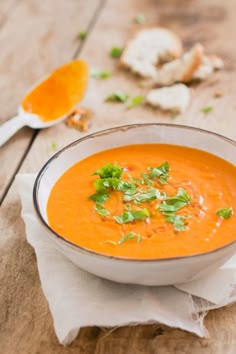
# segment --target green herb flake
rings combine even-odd
[[[92,195],[87,199],[92,200],[97,203],[102,204],[107,201],[110,197],[109,194],[100,192],[96,193]]]
[[[106,240],[101,243],[103,244],[111,244],[115,246],[117,246],[117,242],[116,242],[112,240]]]
[[[132,200],[139,203],[148,202],[149,202],[156,199],[162,199],[161,194],[159,190],[152,187],[149,187],[148,189],[140,191],[137,193],[133,195],[124,195],[123,200],[127,202]]]
[[[102,80],[110,78],[112,74],[109,72],[105,71],[101,71],[94,69],[92,69],[91,72],[91,77],[98,79],[104,79]]]
[[[140,13],[136,15],[134,19],[136,23],[141,24],[145,23],[146,19],[145,15],[142,13]]]
[[[137,242],[141,242],[142,240],[142,236],[132,231],[127,234],[121,237],[119,241],[117,242],[116,242],[112,240],[108,240],[101,242],[104,244],[111,244],[115,246],[121,245],[122,244],[127,241],[132,239],[136,239]]]
[[[123,212],[123,214],[119,216],[114,216],[113,218],[115,219],[117,223],[122,224],[128,223],[133,221],[136,220],[145,220],[148,216],[149,218],[149,212],[145,207],[144,209],[129,211],[127,211]]]
[[[169,177],[169,173],[168,175],[169,169],[169,164],[166,160],[164,163],[159,166],[154,168],[148,167],[148,171],[151,171],[147,174],[143,174],[143,177],[148,179],[152,179],[153,180],[158,179],[161,184],[167,184],[167,180]]]
[[[135,193],[137,189],[137,187],[132,183],[128,181],[120,181],[118,185],[117,190],[121,191],[122,192],[126,195],[131,195],[135,194]]]
[[[110,212],[104,207],[99,203],[96,203],[95,205],[95,209],[98,214],[104,217],[109,216],[110,214]]]
[[[129,233],[123,236],[117,243],[119,245],[129,240],[136,238],[137,242],[141,242],[142,240],[142,236],[134,232],[129,232]]]
[[[225,208],[219,209],[216,213],[216,215],[220,216],[221,218],[226,219],[230,218],[233,214],[233,208],[231,207],[229,208]]]
[[[145,97],[141,95],[137,96],[136,95],[133,99],[132,97],[131,103],[126,107],[129,109],[131,109],[137,106],[142,104],[145,100]]]
[[[86,39],[87,35],[87,32],[85,31],[80,31],[77,36],[78,39],[82,40],[82,41]]]
[[[52,141],[51,144],[51,149],[54,153],[57,149],[57,146],[55,141]]]
[[[98,175],[101,179],[114,178],[120,178],[123,172],[123,168],[121,168],[116,164],[110,164],[108,163],[102,167],[94,172],[92,175]]]
[[[106,102],[119,102],[123,103],[127,101],[128,97],[129,96],[124,93],[125,92],[119,91],[117,91],[113,93],[112,94],[107,96],[105,99]]]
[[[123,49],[119,47],[113,47],[111,48],[109,53],[112,58],[119,58],[121,55],[123,51]]]
[[[212,110],[213,112],[213,107],[212,106],[208,106],[201,109],[201,111],[202,113],[207,114],[211,112]]]
[[[98,179],[94,181],[94,186],[97,192],[102,193],[103,193],[107,192],[107,188],[112,188],[113,190],[117,190],[118,186],[120,182],[120,179],[118,178],[106,178],[102,179]]]

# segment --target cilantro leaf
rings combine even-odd
[[[56,151],[57,147],[56,143],[57,142],[53,141],[51,143],[51,149],[52,151]]]
[[[127,96],[124,92],[120,91],[117,91],[112,94],[107,96],[105,99],[106,102],[120,102],[124,103],[128,98],[128,94]]]
[[[173,223],[174,229],[177,231],[185,231],[187,228],[185,224],[186,217],[187,218],[191,217],[190,215],[186,216],[183,216],[177,215],[174,213],[169,213],[171,214],[166,214],[165,220],[168,222]]]
[[[201,111],[202,113],[206,114],[210,113],[213,109],[213,107],[212,106],[208,106],[201,109]]]
[[[98,203],[95,204],[95,209],[98,214],[102,216],[109,216],[110,214],[110,212],[104,207],[100,204]]]
[[[112,240],[107,240],[102,243],[108,243],[116,246],[119,245],[120,245],[125,242],[131,239],[132,239],[136,238],[137,242],[141,242],[142,240],[142,236],[132,231],[127,234],[121,237],[118,241],[119,242],[116,242]]]
[[[123,51],[123,49],[118,47],[112,47],[109,53],[112,58],[119,58],[121,55]]]
[[[159,182],[162,184],[167,184],[167,180],[169,176],[168,171],[169,173],[169,164],[166,160],[164,163],[159,166],[154,168],[148,167],[148,170],[151,172],[147,174],[143,174],[144,179],[145,178],[148,178],[153,180],[154,179],[159,179]]]
[[[126,181],[120,181],[118,185],[117,190],[121,191],[126,195],[132,195],[136,192],[137,188],[133,183]]]
[[[152,187],[151,187],[147,189],[139,192],[131,196],[128,196],[124,195],[124,201],[129,201],[133,200],[139,203],[145,202],[149,202],[156,199],[162,199],[161,195],[159,190]]]
[[[87,32],[85,31],[80,31],[77,36],[78,39],[82,40],[82,41],[86,39],[87,35]]]
[[[229,208],[225,208],[219,209],[216,213],[216,215],[220,216],[221,218],[226,219],[230,218],[233,214],[233,208],[231,207]]]
[[[136,238],[137,242],[141,242],[142,240],[142,236],[134,232],[129,232],[129,233],[123,236],[117,243],[119,245],[127,241],[128,240],[135,238]]]
[[[118,178],[105,178],[101,179],[98,179],[94,181],[94,186],[97,191],[97,192],[104,193],[107,191],[107,188],[111,188],[115,190],[117,190],[118,186],[120,182],[120,179]]]
[[[135,22],[139,24],[143,24],[146,20],[146,18],[144,14],[142,13],[140,13],[136,15],[134,19],[135,19]]]
[[[112,178],[120,178],[123,172],[123,169],[118,166],[119,165],[114,164],[114,165],[108,163],[101,168],[95,171],[92,175],[98,175],[101,179]]]
[[[149,218],[149,211],[145,208],[143,209],[130,211],[126,211],[120,216],[116,216],[112,217],[116,220],[117,223],[122,224],[131,222],[135,220],[145,220],[148,216]]]
[[[107,201],[110,197],[108,193],[105,193],[100,192],[96,193],[88,197],[90,198],[87,199],[92,200],[100,204],[101,204]]]
[[[92,69],[91,72],[91,77],[99,79],[106,79],[110,77],[111,77],[112,74],[109,72],[105,71],[101,71],[94,69]]]
[[[166,202],[167,200],[169,204],[173,203],[173,204],[177,202],[183,202],[187,204],[191,201],[191,198],[187,192],[183,188],[179,188],[176,196],[168,197],[166,198]]]
[[[145,97],[141,95],[140,95],[138,96],[137,96],[133,98],[132,99],[131,103],[129,104],[127,108],[130,109],[131,109],[143,103],[145,99]]]

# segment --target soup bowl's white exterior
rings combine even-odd
[[[120,258],[98,254],[75,245],[64,239],[63,235],[59,235],[52,230],[47,223],[46,206],[51,189],[60,176],[73,165],[88,156],[103,150],[130,144],[165,143],[193,147],[212,153],[236,165],[236,143],[222,136],[198,129],[182,126],[163,124],[140,124],[115,128],[93,134],[79,140],[66,147],[51,158],[40,171],[35,182],[33,196],[36,214],[47,232],[48,237],[55,243],[55,247],[69,259],[81,268],[89,272],[104,278],[118,282],[148,285],[165,285],[183,283],[202,277],[217,269],[236,252],[236,241],[210,252],[202,254],[175,258],[142,260]]]

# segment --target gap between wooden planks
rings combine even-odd
[[[53,69],[65,62],[70,60],[79,53],[84,43],[75,38],[80,31],[87,31],[89,38],[89,33],[105,0],[71,1],[60,0],[56,2],[49,0],[41,2],[34,0],[15,1],[11,0],[8,5],[1,8],[3,14],[0,18],[0,25],[2,23],[0,30],[1,61],[0,64],[0,87],[1,91],[0,102],[1,111],[0,114],[0,124],[16,114],[17,108],[23,96],[32,85],[43,77]],[[0,206],[8,191],[15,174],[20,167],[32,144],[37,133],[31,129],[25,128],[19,132],[0,149]]]
[[[220,354],[224,352],[231,354],[235,353],[236,337],[235,331],[236,305],[211,312],[205,322],[211,334],[211,339],[201,339],[191,334],[159,325],[159,329],[154,326],[125,327],[112,332],[104,331],[94,328],[81,330],[78,338],[68,349],[59,346],[55,337],[46,301],[43,296],[38,277],[34,253],[25,240],[23,223],[20,217],[20,205],[14,183],[2,205],[3,217],[0,223],[1,239],[0,258],[1,262],[0,273],[0,304],[2,311],[2,318],[0,324],[0,340],[2,353],[79,353],[94,354],[155,353],[162,354],[167,353]],[[209,82],[195,89],[193,102],[188,112],[174,121],[207,128],[234,137],[234,100],[235,84],[233,68],[236,54],[232,46],[234,20],[233,15],[234,3],[230,0],[225,4],[218,0],[208,1],[207,8],[204,0],[192,1],[178,1],[140,1],[128,0],[124,2],[113,0],[108,2],[81,54],[94,67],[114,71],[115,77],[104,82],[92,80],[89,91],[84,103],[96,111],[91,131],[111,126],[144,121],[170,122],[171,118],[164,117],[158,112],[141,107],[127,112],[123,105],[109,105],[103,103],[103,98],[115,89],[122,89],[134,95],[140,91],[131,75],[125,74],[117,69],[115,63],[106,55],[112,45],[122,46],[128,35],[137,27],[133,22],[134,15],[138,12],[144,12],[151,24],[160,23],[178,31],[188,44],[199,37],[213,53],[224,54],[227,66],[226,71],[221,73]],[[52,140],[57,142],[58,149],[82,135],[75,131],[67,129],[62,125],[40,132],[22,166],[21,172],[36,172],[52,154],[50,148]],[[200,113],[200,109],[208,104],[214,105],[214,115],[207,118]],[[213,90],[223,88],[226,99],[216,101],[212,97]]]

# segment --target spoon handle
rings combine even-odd
[[[24,126],[26,125],[26,123],[23,115],[17,115],[9,120],[1,126],[0,127],[0,147],[9,139],[19,130]]]

